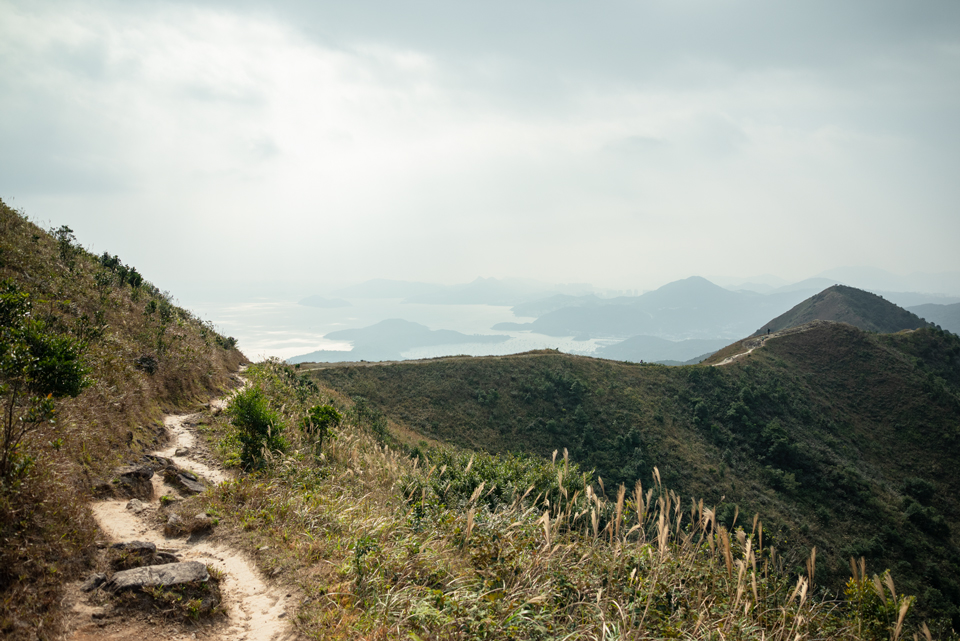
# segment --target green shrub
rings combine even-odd
[[[248,470],[262,468],[269,452],[281,452],[285,450],[286,444],[282,437],[283,426],[278,414],[270,408],[266,396],[260,388],[252,387],[236,394],[227,409],[232,423],[237,430],[241,448],[241,465]]]
[[[339,426],[343,419],[342,415],[331,405],[315,405],[308,410],[307,416],[302,419],[301,426],[304,431],[316,438],[316,443],[318,448],[322,447],[323,442],[329,433],[331,427]]]
[[[55,333],[43,321],[33,318],[31,297],[9,279],[0,283],[0,396],[3,402],[3,417],[0,436],[0,482],[26,471],[32,460],[20,450],[24,437],[44,423],[53,422],[55,411],[54,399],[77,396],[88,383],[85,368],[80,360],[81,348],[77,341],[68,336]]]

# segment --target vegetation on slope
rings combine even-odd
[[[873,567],[890,568],[900,583],[919,595],[922,608],[940,620],[939,629],[956,626],[960,589],[960,555],[955,536],[960,524],[960,454],[955,445],[960,417],[960,338],[932,328],[896,335],[873,335],[841,323],[823,323],[805,331],[771,340],[747,357],[724,367],[693,366],[678,368],[631,364],[542,352],[507,357],[455,358],[381,365],[325,367],[310,370],[315,379],[347,396],[358,396],[396,422],[441,441],[495,453],[522,452],[548,458],[553,450],[568,448],[572,459],[613,487],[648,478],[656,465],[666,485],[686,496],[697,496],[718,507],[717,520],[729,526],[735,513],[762,514],[769,538],[797,565],[817,546],[820,583],[840,591],[851,557],[866,557]]]
[[[11,639],[54,638],[58,632],[61,585],[85,572],[95,550],[96,526],[85,504],[96,490],[109,491],[113,468],[135,459],[156,440],[162,411],[203,401],[227,385],[229,373],[244,359],[231,341],[174,304],[135,269],[112,255],[93,256],[77,244],[68,226],[46,232],[0,200],[0,314],[4,314],[0,337],[0,387],[5,415],[0,496],[0,633]]]
[[[847,286],[835,285],[807,299],[763,326],[755,335],[795,327],[816,320],[822,320],[843,322],[867,331],[887,333],[893,333],[909,329],[916,329],[930,325],[920,317],[892,303],[873,293]]]
[[[432,447],[401,454],[369,402],[354,403],[284,365],[268,362],[247,368],[250,387],[268,401],[261,414],[273,416],[286,440],[283,450],[264,451],[267,464],[203,495],[209,509],[222,516],[219,528],[233,529],[266,570],[298,584],[303,596],[294,621],[304,637],[322,639],[618,639],[622,638],[853,639],[895,639],[926,630],[909,612],[913,598],[897,592],[888,573],[872,576],[858,565],[839,600],[823,599],[815,553],[795,572],[773,548],[763,523],[743,513],[724,525],[711,505],[679,497],[664,486],[656,469],[642,482],[628,488],[602,484],[558,452],[545,459]],[[210,429],[221,439],[223,455],[240,463],[238,432],[243,430],[232,409],[216,418]],[[319,445],[303,421],[317,407],[334,407],[343,418]]]

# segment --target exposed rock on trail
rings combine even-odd
[[[160,498],[188,497],[231,478],[209,454],[195,430],[201,414],[168,415],[163,422],[170,437],[169,446],[144,457],[144,463],[117,471],[115,485],[124,499],[99,501],[91,506],[103,535],[116,543],[105,551],[114,571],[113,575],[94,574],[84,582],[67,586],[65,603],[72,607],[66,640],[169,638],[200,638],[221,641],[286,641],[297,637],[289,623],[289,608],[296,603],[292,592],[267,583],[244,553],[208,532],[215,522],[204,513],[162,526]],[[195,623],[175,623],[157,616],[156,611],[117,612],[96,595],[161,586],[167,587],[182,584],[198,585],[209,579],[208,567],[220,577],[219,588],[226,617]],[[226,403],[221,400],[210,402],[210,412],[221,412]]]
[[[116,492],[122,496],[132,497],[142,499],[151,499],[153,496],[153,487],[150,481],[154,475],[154,471],[149,465],[134,465],[120,468],[115,471],[116,481]]]
[[[107,588],[114,591],[157,586],[174,586],[186,583],[199,582],[205,582],[210,579],[206,564],[196,561],[188,561],[158,565],[154,565],[130,569],[115,573],[111,580],[105,584]]]

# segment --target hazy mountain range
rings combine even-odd
[[[494,329],[523,329],[552,336],[567,336],[623,338],[640,335],[654,336],[670,340],[701,339],[735,339],[752,333],[769,319],[788,309],[813,293],[807,289],[763,295],[752,292],[734,292],[718,286],[701,277],[693,277],[664,285],[658,289],[636,297],[624,297],[606,300],[592,298],[579,301],[578,305],[559,308],[542,315],[531,323],[500,323]]]
[[[470,283],[451,285],[445,285],[384,279],[375,279],[337,290],[335,295],[346,298],[401,298],[408,303],[452,305],[482,304],[487,305],[514,305],[556,294],[579,295],[594,291],[590,284],[550,284],[535,280],[510,278],[502,279],[479,277]]]
[[[349,351],[320,350],[288,359],[288,363],[358,361],[362,360],[375,361],[401,360],[403,351],[418,347],[474,343],[500,343],[509,339],[505,335],[469,335],[451,330],[432,330],[424,325],[399,319],[388,319],[369,327],[336,331],[329,333],[324,337],[333,340],[347,340],[353,342],[353,349]]]
[[[303,306],[330,307],[349,305],[349,298],[402,298],[404,303],[424,305],[509,305],[517,319],[532,318],[529,322],[501,322],[490,328],[500,334],[470,335],[450,330],[431,330],[423,325],[395,319],[358,329],[336,331],[326,335],[326,339],[353,341],[351,352],[322,350],[288,359],[292,362],[356,360],[397,360],[408,349],[430,346],[505,342],[510,336],[525,333],[556,337],[574,337],[579,341],[599,339],[618,342],[599,347],[593,355],[616,360],[680,363],[701,359],[733,341],[758,332],[776,319],[778,325],[792,320],[780,317],[817,294],[842,285],[839,276],[888,288],[912,284],[940,289],[931,293],[877,289],[869,295],[908,309],[903,314],[914,314],[948,330],[960,333],[960,297],[948,296],[955,274],[897,276],[884,271],[864,268],[840,268],[799,282],[776,285],[745,282],[725,289],[700,276],[679,280],[637,296],[604,297],[588,284],[553,285],[533,280],[480,278],[468,283],[450,286],[418,282],[376,279],[334,291],[341,298],[309,297],[299,301]],[[846,320],[823,313],[825,319]],[[850,320],[858,315],[850,311]]]

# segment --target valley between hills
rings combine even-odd
[[[117,256],[88,253],[65,226],[48,232],[0,201],[0,368],[5,414],[0,471],[0,630],[10,639],[67,639],[87,611],[82,638],[127,638],[149,634],[224,639],[242,628],[232,570],[212,561],[183,583],[128,584],[126,572],[156,574],[186,563],[168,550],[224,550],[248,563],[275,599],[269,619],[283,623],[262,638],[371,639],[601,639],[624,638],[849,639],[952,638],[960,627],[960,338],[872,293],[844,286],[829,287],[694,365],[674,367],[540,351],[512,355],[372,363],[284,363],[274,359],[246,365],[242,390],[235,378],[246,359],[232,339],[183,309]],[[95,518],[107,508],[140,511],[138,530],[111,531]],[[195,453],[178,452],[169,414],[189,414]],[[145,541],[119,540],[138,531],[150,534]],[[430,333],[424,340],[460,340]]]

